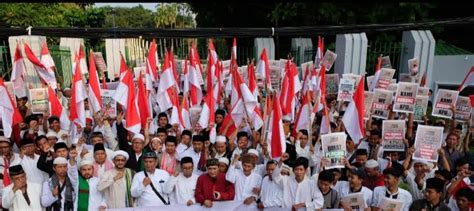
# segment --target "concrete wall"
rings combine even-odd
[[[436,93],[439,84],[450,85],[455,85],[457,86],[461,84],[463,79],[470,70],[473,65],[474,67],[474,55],[447,55],[445,56],[435,56],[434,61],[433,70],[431,80],[433,82],[430,88]]]

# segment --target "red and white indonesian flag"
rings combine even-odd
[[[292,60],[288,60],[285,68],[286,70],[282,86],[281,94],[280,98],[280,102],[282,106],[282,114],[285,115],[291,115],[293,120],[294,116],[294,112],[296,104],[296,95],[301,89],[301,85],[296,67],[297,66],[290,61]]]
[[[100,111],[103,107],[100,91],[100,86],[99,79],[93,54],[92,51],[89,56],[89,81],[88,90],[89,102],[89,106],[92,110],[94,113]]]
[[[303,96],[302,102],[300,106],[299,110],[296,117],[295,124],[295,131],[293,132],[296,132],[303,129],[307,130],[309,132],[311,112],[309,102],[310,96],[309,92],[305,92],[307,93]]]
[[[458,89],[458,91],[461,91],[468,86],[473,86],[474,84],[474,66],[472,66],[471,69],[466,76]]]
[[[120,69],[119,76],[119,80],[123,80],[122,79],[125,75],[127,71],[127,65],[125,60],[122,54],[121,53]]]
[[[321,62],[323,58],[324,46],[324,38],[323,38],[320,36],[318,36],[318,46],[317,51],[315,56],[314,67],[316,69],[321,69]]]
[[[179,126],[180,131],[191,128],[191,126],[189,116],[189,107],[186,98],[188,97],[184,96],[183,95],[183,99],[182,106],[180,106],[178,97],[177,93],[172,95],[172,100],[173,104],[171,117],[170,120],[170,124],[173,125],[178,124]]]
[[[213,98],[212,89],[210,89],[206,96],[200,116],[200,117],[198,121],[199,125],[203,128],[207,128],[210,127],[211,124],[214,124],[215,120],[215,114],[214,105],[215,103]]]
[[[173,74],[172,65],[169,59],[169,54],[167,53],[166,52],[165,59],[163,66],[163,70],[160,76],[160,78],[157,95],[157,102],[161,111],[163,112],[172,107],[171,97],[168,93],[168,89],[171,89],[176,83],[175,84],[175,79]]]
[[[153,82],[159,81],[158,80],[158,72],[157,74],[158,68],[158,63],[157,48],[155,39],[153,39],[152,43],[151,43],[146,61],[146,79],[147,77],[146,84],[147,90],[148,90],[152,89],[153,85],[152,87]]]
[[[221,70],[219,65],[218,56],[215,50],[212,40],[211,39],[209,44],[208,63],[207,69],[208,75],[212,76],[211,77],[207,77],[207,80],[206,89],[213,89],[213,94],[215,105],[217,107],[220,101],[220,95],[222,87]]]
[[[261,75],[263,80],[264,80],[266,88],[269,90],[267,91],[273,91],[271,84],[270,75],[270,71],[268,58],[266,50],[266,48],[264,48],[260,56],[260,59],[257,65],[256,71]]]
[[[174,58],[174,54],[172,49],[171,49],[169,54],[169,58],[170,60],[173,73],[174,81],[174,88],[176,89],[175,92],[178,93],[180,92],[179,82],[180,82],[179,78],[177,73],[176,62]]]
[[[258,96],[259,94],[257,85],[256,81],[255,70],[253,63],[252,63],[248,65],[248,78],[249,82],[247,83],[249,84],[248,88],[244,82],[243,87],[241,83],[241,91],[243,94],[248,92],[253,95],[252,96],[253,98],[251,102],[253,107],[253,103],[256,102],[256,104],[252,110],[248,111],[249,117],[250,118],[255,129],[256,130],[260,129],[263,125],[263,118],[262,114],[258,100]],[[245,100],[247,98],[244,98],[244,102]]]
[[[133,75],[131,71],[125,71],[124,76],[120,82],[114,94],[113,99],[120,104],[127,110],[125,115],[126,123],[126,129],[133,133],[138,134],[140,131],[141,127],[140,114],[138,110],[138,107],[136,99],[135,84],[134,85]]]
[[[45,43],[43,45],[41,61],[36,57],[27,43],[25,43],[24,46],[26,56],[28,59],[33,65],[37,73],[42,81],[50,86],[54,89],[58,88],[57,87],[57,84],[56,79],[54,73],[54,63],[52,63],[52,59],[46,46]]]
[[[149,106],[148,97],[148,95],[144,84],[143,81],[142,73],[140,71],[140,75],[138,77],[138,93],[137,100],[139,111],[141,123],[141,128],[145,128],[148,118],[151,117],[151,110]]]
[[[79,63],[81,68],[82,74],[85,74],[87,70],[88,70],[86,61],[85,57],[85,53],[82,45],[80,45],[79,54]]]
[[[183,95],[183,97],[181,105],[181,114],[183,127],[186,129],[190,129],[192,128],[190,119],[189,108],[189,103],[187,93]]]
[[[318,83],[318,98],[319,96],[318,104],[313,108],[314,112],[318,112],[322,110],[325,106],[326,98],[326,78],[325,73],[326,75],[326,70],[324,65],[322,65],[320,71],[319,70]]]
[[[235,70],[238,71],[237,56],[237,47],[236,38],[233,39],[233,44],[231,52],[230,67],[230,74],[225,88],[226,96],[231,95],[233,87],[232,82],[233,84],[233,78],[232,80],[233,74],[231,73]]]
[[[187,57],[186,57],[184,61],[184,66],[182,74],[183,80],[183,92],[185,93],[189,93],[190,91],[189,75],[189,71],[188,67],[189,63]]]
[[[270,123],[271,123],[269,131],[271,134],[270,143],[268,143],[269,149],[270,149],[271,157],[274,158],[281,157],[281,156],[286,150],[286,144],[284,132],[283,128],[282,117],[283,116],[281,111],[280,102],[277,94],[275,94],[273,100],[273,105],[271,118]]]
[[[84,128],[86,124],[86,115],[84,102],[87,97],[87,92],[84,84],[82,80],[82,76],[80,68],[80,66],[76,60],[76,67],[73,80],[72,89],[71,103],[70,108],[70,112],[69,117],[70,121]]]
[[[25,69],[22,56],[21,51],[18,44],[17,43],[15,52],[13,65],[12,70],[11,81],[13,84],[13,88],[16,96],[20,98],[27,96],[25,83],[24,78]]]
[[[15,125],[20,123],[24,120],[23,119],[10,96],[2,78],[0,78],[0,115],[3,127],[3,132],[5,137],[9,138],[11,137],[12,129]]]
[[[199,64],[197,60],[198,56],[196,55],[197,53],[194,48],[190,48],[190,54],[188,70],[188,75],[190,95],[190,101],[191,107],[198,106],[201,104],[203,95],[202,94],[201,85],[202,77]]]
[[[70,126],[70,121],[68,115],[67,109],[63,108],[54,90],[50,87],[48,87],[48,97],[50,109],[50,112],[51,116],[55,116],[59,118],[60,120],[61,129],[65,130],[69,130]]]
[[[353,96],[353,100],[349,104],[346,110],[342,120],[346,129],[346,130],[354,142],[358,143],[365,135],[364,126],[364,83],[365,77],[361,77],[360,81],[355,92]]]

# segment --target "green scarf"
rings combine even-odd
[[[133,172],[130,169],[126,168],[125,171],[126,189],[126,200],[125,198],[126,207],[132,207],[133,205],[133,197],[131,195],[131,181],[133,176]]]
[[[87,180],[81,175],[79,173],[79,181],[78,200],[78,211],[86,211],[88,210],[89,194],[89,184]]]

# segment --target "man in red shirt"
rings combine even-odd
[[[209,208],[213,206],[213,201],[220,201],[233,200],[235,191],[232,183],[226,181],[225,174],[219,172],[219,161],[216,159],[210,159],[206,161],[207,173],[203,174],[198,178],[196,186],[195,195],[196,202],[201,204]]]
[[[363,180],[363,185],[371,190],[374,190],[374,188],[380,186],[384,186],[384,175],[380,172],[380,168],[378,162],[372,159],[368,160],[365,164],[365,171],[367,175],[367,179]]]

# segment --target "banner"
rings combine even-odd
[[[205,208],[200,204],[194,204],[190,206],[183,204],[178,204],[158,206],[148,207],[132,207],[128,208],[108,209],[106,210],[113,211],[138,211],[161,210],[172,210],[193,211],[197,211],[208,210],[212,211],[214,210],[237,211],[249,211],[258,210],[255,203],[248,205],[243,204],[243,201],[231,200],[233,201],[213,201],[212,204],[213,204],[212,208]],[[265,210],[276,211],[290,210],[291,209],[279,208],[265,208]]]
[[[329,71],[334,63],[335,60],[337,56],[338,55],[329,50],[327,50],[324,55],[323,60],[322,58],[321,64],[325,66],[326,67],[326,71]]]
[[[393,111],[396,112],[409,113],[413,113],[414,111],[415,99],[417,92],[418,84],[414,83],[399,82],[396,93],[395,100],[393,107]]]
[[[17,102],[14,90],[13,83],[14,82],[4,82],[5,85],[7,89],[9,95],[15,105],[16,106],[17,106]]]
[[[389,111],[389,106],[392,104],[393,92],[387,90],[381,89],[375,89],[374,96],[374,97],[371,110],[372,114],[372,117],[383,119],[388,119]]]
[[[337,94],[338,92],[339,80],[340,82],[339,76],[336,72],[335,74],[326,74],[326,90],[327,94]]]
[[[35,89],[29,89],[29,97],[31,105],[31,110],[33,114],[42,114],[49,111],[49,103],[47,91],[47,88],[37,88]]]
[[[458,97],[456,103],[456,111],[454,114],[454,119],[461,122],[467,122],[470,120],[471,108],[470,99],[469,97],[459,96]]]
[[[102,89],[100,90],[101,94],[101,97],[104,111],[106,112],[107,116],[114,118],[117,114],[117,104],[113,98],[113,97],[115,90],[106,89]]]
[[[405,151],[404,139],[405,133],[406,128],[404,120],[384,120],[382,124],[382,137],[383,141],[382,143],[384,151]]]
[[[331,162],[324,168],[326,169],[339,168],[344,168],[344,164],[341,159],[346,155],[346,140],[347,136],[344,132],[340,132],[338,133],[333,133],[322,135],[321,134],[321,139],[322,147],[324,158],[328,159]]]
[[[443,132],[444,128],[442,127],[426,126],[422,125],[418,125],[414,145],[415,151],[413,155],[413,160],[419,160],[431,162],[438,162],[438,154],[437,150],[441,148],[442,141],[443,137]]]
[[[375,81],[376,85],[375,89],[376,88],[386,89],[391,82],[392,79],[395,73],[395,69],[383,68],[379,71],[381,71],[379,77],[377,81]]]
[[[342,198],[342,203],[347,206],[348,206],[353,210],[362,210],[368,207],[367,206],[366,200],[364,200],[364,196],[362,192],[357,192],[359,193],[351,193],[346,196]]]
[[[414,111],[414,121],[417,122],[424,122],[423,117],[424,116],[426,115],[429,99],[429,97],[428,96],[418,95],[416,98],[415,102]]]
[[[417,96],[421,95],[424,96],[428,96],[429,94],[429,88],[427,87],[418,87],[417,94]]]
[[[346,78],[342,78],[340,81],[339,86],[337,98],[337,102],[338,101],[348,102],[351,101],[354,90],[354,86],[355,82],[353,79]]]
[[[439,89],[436,98],[435,103],[433,107],[432,116],[451,119],[453,114],[452,115],[451,105],[455,103],[459,93],[458,91],[449,90],[443,89]]]

